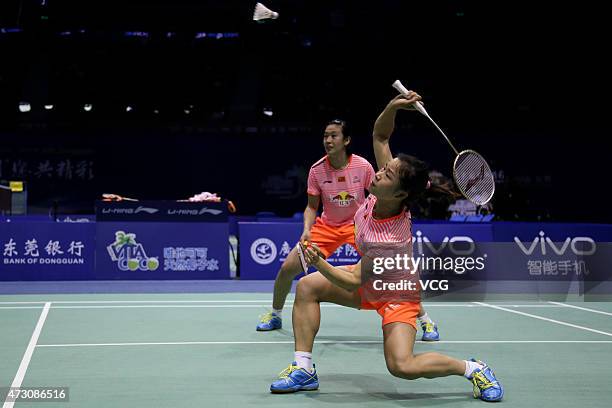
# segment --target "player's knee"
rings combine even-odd
[[[388,370],[393,376],[409,380],[420,378],[421,374],[418,368],[412,361],[400,361],[396,359],[389,359],[386,361]]]
[[[295,264],[294,266],[289,260],[286,260],[282,265],[278,273],[279,276],[284,278],[293,279],[300,271],[299,266],[297,269]]]
[[[316,280],[312,274],[307,276],[303,277],[298,281],[296,289],[296,298],[300,298],[302,299],[307,298],[316,299],[318,295],[318,289],[317,291],[318,286]]]

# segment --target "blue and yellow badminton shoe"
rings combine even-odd
[[[482,369],[478,369],[473,372],[471,380],[473,384],[473,396],[487,402],[494,402],[499,401],[503,398],[504,390],[501,384],[497,379],[492,369],[485,363],[479,360],[472,359],[470,360],[476,362],[484,366]]]
[[[430,323],[424,322],[420,324],[423,331],[422,340],[423,341],[428,341],[432,342],[435,341],[439,341],[440,338],[437,326],[435,323]]]
[[[314,365],[313,366],[313,372],[311,373],[306,369],[298,367],[294,361],[290,366],[281,372],[278,379],[273,382],[270,387],[270,391],[273,393],[291,393],[303,390],[317,390],[319,387],[318,377]]]
[[[280,329],[282,328],[282,319],[271,312],[265,314],[260,317],[260,321],[256,328],[257,331],[268,331]]]

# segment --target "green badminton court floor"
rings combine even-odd
[[[33,295],[0,296],[0,387],[69,387],[69,402],[15,402],[15,407],[247,407],[476,407],[486,403],[471,398],[471,384],[461,377],[407,381],[392,377],[385,368],[379,315],[372,311],[359,311],[328,304],[322,304],[322,321],[313,356],[319,373],[320,387],[318,391],[284,395],[269,394],[269,383],[292,361],[293,353],[289,300],[282,331],[263,333],[254,330],[259,315],[266,312],[271,294],[257,293],[225,293],[221,294]],[[612,303],[572,303],[505,301],[492,303],[426,303],[429,313],[439,325],[442,340],[438,343],[416,343],[415,352],[437,351],[462,359],[476,357],[490,363],[506,390],[503,405],[507,407],[608,407],[612,398]],[[13,405],[3,400],[5,408]]]

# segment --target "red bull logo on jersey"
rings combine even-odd
[[[336,203],[341,207],[346,207],[350,205],[351,201],[357,200],[356,199],[356,197],[348,193],[343,191],[334,196],[331,196],[330,199],[331,202]]]

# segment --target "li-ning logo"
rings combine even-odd
[[[568,246],[575,255],[591,255],[596,252],[597,246],[594,240],[589,237],[576,237],[572,238],[568,237],[557,247],[553,241],[548,237],[546,237],[544,231],[539,231],[539,237],[536,236],[528,248],[522,243],[519,237],[515,236],[514,240],[524,254],[529,255],[533,254],[538,244],[542,255],[547,255],[547,247],[553,250],[554,253],[560,256],[565,254]],[[578,248],[576,244],[581,243],[581,247],[586,249]]]
[[[159,268],[159,261],[157,257],[148,257],[142,245],[136,241],[136,234],[132,233],[126,233],[123,231],[117,231],[115,234],[115,242],[106,247],[112,261],[116,262],[119,269],[123,271],[134,271],[138,270],[145,271],[153,271]]]
[[[134,213],[145,212],[149,214],[153,214],[158,212],[158,209],[150,208],[139,206],[135,211]]]
[[[423,244],[435,255],[439,255],[447,248],[455,255],[469,255],[473,253],[475,249],[475,244],[473,238],[466,236],[454,236],[450,237],[446,236],[440,241],[440,245],[436,247],[426,235],[425,237],[419,229],[416,233],[416,243],[418,252],[423,254]]]
[[[142,212],[150,214],[158,213],[158,209],[139,206],[135,209],[131,208],[105,208],[101,211],[105,214],[136,214]]]
[[[213,215],[217,215],[223,212],[220,210],[210,209],[206,207],[203,207],[203,208],[199,210],[195,209],[169,209],[167,212],[168,215],[194,215],[192,216],[200,215],[208,213]]]

